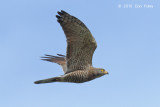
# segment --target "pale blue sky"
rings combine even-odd
[[[95,1],[91,0],[59,0],[1,0],[0,3],[0,77],[0,107],[160,107],[160,26],[160,0],[107,0],[99,0]],[[66,40],[63,32],[60,26],[57,22],[55,16],[59,10],[63,10],[75,16],[84,22],[90,30],[98,43],[98,47],[95,52],[93,60],[93,65],[96,67],[101,67],[106,69],[110,74],[89,82],[81,84],[63,83],[56,83],[37,85],[33,84],[34,81],[41,79],[57,76],[63,74],[62,70],[58,65],[40,60],[40,56],[46,54],[50,54],[54,55],[58,53],[65,54],[66,50]],[[155,8],[134,8],[135,4],[142,5],[146,4],[153,5]],[[131,4],[133,8],[124,8],[123,4]],[[118,8],[118,4],[123,7]]]

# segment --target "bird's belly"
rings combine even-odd
[[[69,73],[64,76],[63,82],[67,82],[80,83],[86,82],[91,80],[95,78],[93,77],[89,77],[91,76],[87,73],[89,72],[80,71],[77,71]]]

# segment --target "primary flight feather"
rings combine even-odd
[[[57,13],[60,15],[56,15],[57,19],[57,20],[60,24],[66,36],[67,40],[67,48],[66,57],[65,55],[57,54],[58,56],[47,55],[44,57],[42,57],[42,60],[44,60],[52,62],[59,64],[62,68],[64,72],[64,75],[63,75],[56,77],[46,79],[37,81],[35,81],[35,84],[47,83],[56,82],[64,82],[81,83],[89,81],[102,76],[106,74],[108,74],[108,72],[101,68],[96,68],[92,66],[92,60],[93,54],[96,48],[97,48],[97,44],[94,38],[89,30],[85,25],[85,24],[75,17],[62,10],[60,10],[62,11]]]

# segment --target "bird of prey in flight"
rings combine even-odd
[[[65,55],[57,54],[57,56],[47,55],[44,57],[42,57],[42,60],[53,62],[59,64],[62,68],[65,74],[60,76],[36,81],[33,83],[38,84],[44,83],[59,82],[64,82],[81,83],[89,81],[102,76],[109,73],[104,69],[102,68],[96,68],[92,66],[92,57],[95,50],[97,46],[97,44],[94,38],[89,30],[85,25],[85,24],[75,17],[62,10],[60,10],[62,11],[57,13],[60,15],[56,15],[57,19],[57,20],[61,26],[65,34],[67,41],[67,48],[66,57]]]

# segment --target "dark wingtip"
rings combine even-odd
[[[60,16],[65,14],[69,14],[63,10],[57,12]]]
[[[56,16],[58,19],[63,18],[57,15]]]
[[[69,14],[63,10],[61,10],[61,13]]]
[[[63,16],[63,13],[58,11],[57,13],[61,16],[62,14]]]
[[[67,14],[69,14],[63,10],[56,12],[59,14],[57,15],[56,16],[58,20],[57,21],[61,24],[63,21],[63,16]]]

